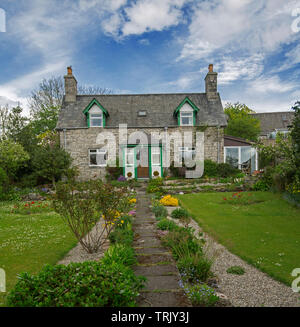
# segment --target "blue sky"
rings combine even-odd
[[[213,0],[205,1],[197,0],[72,0],[0,0],[0,7],[6,12],[6,32],[0,32],[0,105],[8,104],[13,105],[19,101],[27,109],[27,99],[32,89],[36,88],[42,79],[65,74],[67,65],[71,65],[79,84],[88,85],[97,85],[111,89],[116,93],[161,93],[184,92],[204,92],[204,80],[209,62],[213,63],[215,71],[219,73],[218,86],[223,102],[241,102],[258,112],[288,110],[300,97],[300,0]]]

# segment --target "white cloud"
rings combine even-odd
[[[297,84],[295,83],[285,81],[281,81],[279,77],[276,75],[269,77],[261,77],[256,79],[250,83],[250,91],[252,91],[258,93],[284,93],[289,92],[297,88]]]
[[[127,20],[122,28],[122,34],[125,36],[133,34],[142,34],[142,33],[154,30],[155,31],[160,31],[171,26],[179,24],[182,18],[182,13],[181,8],[185,2],[184,0],[143,0],[135,2],[132,6],[125,8]]]
[[[239,48],[240,53],[268,53],[277,49],[282,45],[290,42],[299,36],[295,35],[291,29],[292,18],[291,16],[292,8],[298,3],[294,1],[285,4],[282,0],[263,0],[261,1],[249,0],[242,1],[238,0],[214,0],[197,2],[194,8],[194,13],[192,17],[192,21],[189,27],[189,35],[180,55],[180,59],[198,60],[205,57],[210,54],[218,52],[226,52],[235,51]]]

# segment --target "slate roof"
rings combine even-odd
[[[109,116],[106,120],[106,127],[118,127],[119,124],[127,124],[128,127],[168,127],[177,126],[177,120],[173,115],[175,110],[187,96],[199,109],[196,120],[196,126],[226,126],[227,123],[219,94],[217,101],[208,101],[205,93],[178,93],[174,94],[153,94],[109,95],[77,95],[76,102],[72,103],[67,103],[63,102],[62,108],[59,115],[57,129],[70,128],[83,128],[87,127],[86,117],[82,112],[94,98],[108,111]],[[147,111],[147,117],[138,117],[138,111]]]
[[[292,122],[294,117],[294,112],[290,112],[286,111],[287,112],[274,112],[258,113],[252,114],[255,118],[259,119],[261,123],[261,135],[267,135],[272,132],[276,130],[287,130],[289,125],[291,125]]]

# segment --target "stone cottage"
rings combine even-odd
[[[209,65],[209,70],[205,78],[205,93],[146,94],[127,94],[81,95],[77,94],[77,82],[72,72],[72,68],[68,66],[68,72],[65,78],[65,94],[57,125],[60,136],[61,146],[70,153],[73,159],[73,165],[78,167],[81,181],[96,177],[104,177],[106,173],[106,167],[113,165],[115,161],[110,161],[109,153],[115,153],[119,163],[123,168],[123,175],[128,178],[151,178],[168,174],[168,164],[176,165],[179,160],[195,159],[197,144],[183,145],[177,142],[185,132],[190,132],[195,142],[196,131],[204,132],[204,158],[213,160],[220,163],[224,161],[224,128],[227,124],[221,100],[217,88],[217,73],[213,71],[213,65]],[[152,133],[159,135],[166,133],[171,134],[171,150],[167,154],[162,137],[153,138]],[[123,137],[122,131],[126,126],[129,137]]]

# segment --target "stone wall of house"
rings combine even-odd
[[[101,137],[104,136],[116,140],[109,142],[108,150],[112,153],[115,151],[116,155],[118,155],[119,149],[119,138],[121,139],[121,143],[126,141],[124,137],[119,135],[119,129],[111,128],[96,128],[81,129],[69,129],[65,131],[60,131],[60,142],[62,147],[68,151],[73,159],[73,165],[79,168],[79,180],[86,180],[99,177],[104,178],[106,174],[106,169],[103,167],[93,167],[89,166],[89,149],[93,149],[103,147],[104,143],[101,141]],[[224,133],[223,128],[209,127],[202,129],[198,127],[176,127],[174,128],[168,128],[168,134],[171,135],[170,150],[170,162],[174,161],[174,141],[178,142],[182,138],[183,132],[188,131],[192,132],[195,141],[196,136],[196,132],[204,132],[204,153],[205,159],[210,159],[217,162],[224,162]],[[143,131],[149,135],[154,132],[164,134],[164,128],[146,128],[140,129],[128,128],[127,132],[128,136],[134,132]],[[163,163],[166,164],[166,156],[163,150]],[[146,140],[141,139],[141,144],[143,144]]]

